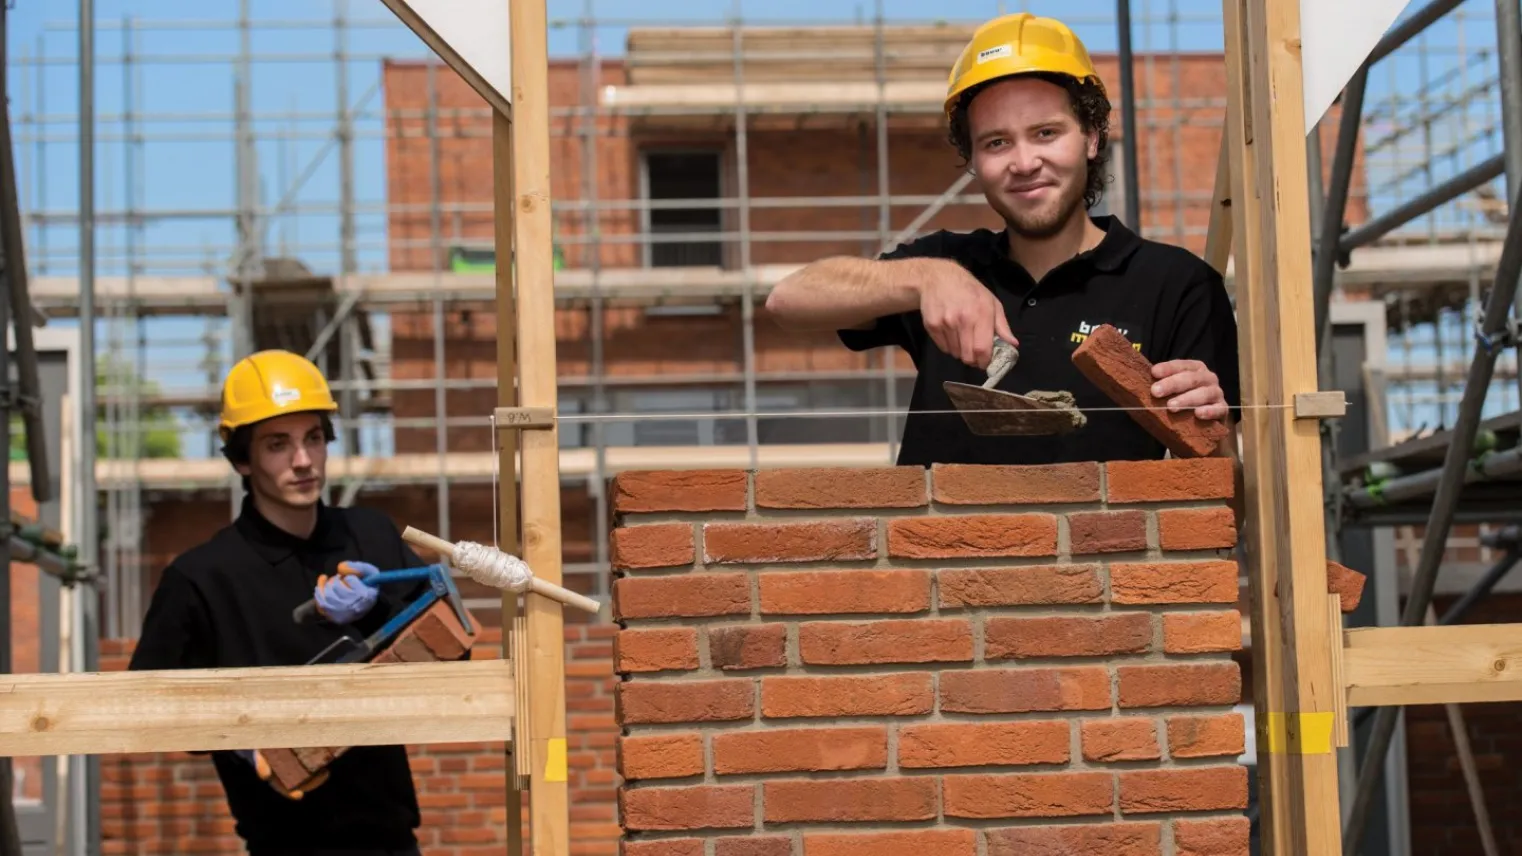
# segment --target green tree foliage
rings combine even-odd
[[[97,410],[96,438],[98,459],[119,458],[176,458],[182,455],[181,438],[176,420],[168,408],[144,403],[138,406],[139,428],[135,433],[125,425],[107,426],[107,408],[102,404]],[[97,359],[96,382],[98,395],[103,397],[108,393],[131,394],[134,389],[140,397],[150,397],[159,392],[160,385],[136,376],[131,365],[103,354]],[[24,426],[19,416],[12,416],[10,458],[16,460],[26,460]]]

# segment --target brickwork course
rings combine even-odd
[[[623,474],[615,480],[616,647],[621,817],[628,856],[715,852],[816,853],[1021,853],[1246,854],[1248,832],[1244,718],[1232,709],[1242,698],[1237,563],[1231,559],[1233,475],[1230,459],[1017,467],[957,466]]]

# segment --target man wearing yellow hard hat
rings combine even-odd
[[[129,669],[166,669],[297,665],[331,659],[375,631],[419,594],[424,582],[410,590],[383,592],[358,580],[367,571],[423,566],[388,518],[375,510],[330,507],[322,501],[328,445],[335,437],[332,415],[338,408],[318,367],[298,354],[270,349],[240,360],[229,373],[222,389],[220,430],[225,458],[243,478],[245,495],[238,519],[176,559],[165,570],[153,595]],[[275,785],[266,762],[256,750],[211,753],[240,836],[251,854],[416,854],[420,811],[406,751],[403,746],[358,746],[339,755],[324,772],[289,793]],[[292,611],[315,598],[321,620],[297,624]]]
[[[1057,20],[1024,13],[1001,16],[979,27],[951,69],[944,107],[950,143],[1004,226],[1003,230],[936,231],[874,259],[832,257],[813,262],[781,281],[768,298],[767,309],[785,328],[835,331],[852,351],[898,346],[912,357],[918,372],[902,439],[899,464],[967,463],[1026,464],[1163,457],[1167,450],[1081,374],[1070,360],[1073,352],[1099,325],[1114,325],[1155,365],[1153,393],[1203,419],[1226,419],[1239,402],[1236,324],[1221,277],[1203,260],[1183,249],[1143,239],[1115,217],[1093,215],[1108,180],[1110,101],[1087,51],[1073,31]],[[1088,416],[1087,426],[1062,436],[1016,437],[973,436],[943,390],[943,381],[984,384],[997,338],[1018,346],[1018,361],[996,386],[1004,391],[1068,390]]]

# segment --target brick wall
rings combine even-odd
[[[868,852],[999,856],[1036,853],[1247,854],[1247,771],[1234,761],[1244,747],[1245,725],[1230,707],[1241,698],[1237,569],[1224,550],[1234,542],[1229,460],[1207,460],[1037,466],[625,473],[615,480],[616,666],[625,856],[813,856]]]
[[[224,794],[209,759],[182,753],[114,755],[102,758],[102,812],[104,852],[112,856],[243,852],[226,808]],[[571,797],[570,853],[576,856],[613,856],[620,831],[616,820],[612,655],[613,626],[571,625],[566,630],[569,786]],[[431,856],[496,856],[506,851],[506,760],[501,744],[439,744],[408,747],[423,817],[419,837],[423,851]],[[102,671],[124,669],[134,646],[131,641],[111,640],[101,646]],[[473,657],[500,657],[500,631],[487,627],[473,653]]]

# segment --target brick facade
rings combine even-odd
[[[625,856],[856,853],[1022,853],[1246,854],[1248,771],[1234,761],[1245,745],[1245,723],[1231,708],[1242,696],[1236,562],[1226,559],[1235,531],[1217,524],[1234,492],[1229,459],[1020,467],[937,466],[851,470],[786,470],[624,474],[616,480],[615,583],[617,697]]]

